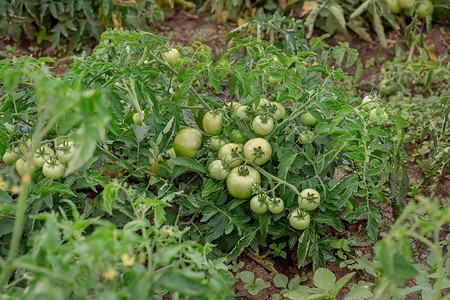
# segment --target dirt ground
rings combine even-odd
[[[228,47],[228,41],[222,37],[237,26],[236,24],[220,24],[212,20],[208,13],[196,15],[180,11],[175,15],[169,16],[154,29],[156,33],[168,37],[173,44],[181,46],[190,46],[193,41],[199,41],[209,46],[212,50],[213,55],[217,55]],[[35,56],[46,55],[53,55],[52,50],[49,44],[38,45],[34,42],[25,41],[18,45],[12,52],[7,49],[7,45],[12,46],[10,42],[0,39],[0,55],[4,56],[31,54]],[[350,32],[347,41],[351,47],[357,49],[364,66],[368,60],[380,56],[380,47],[375,33],[371,33],[374,42],[367,43],[360,40],[354,33]],[[436,45],[432,50],[437,56],[443,54],[449,54],[450,34],[443,35],[439,28],[433,28],[426,38],[426,43]],[[356,250],[373,255],[373,249],[374,243],[367,240],[364,230],[365,224],[346,224],[347,238],[354,237],[365,241],[362,246],[352,248]],[[299,274],[312,272],[312,265],[310,264],[301,269],[296,269],[296,263],[290,259],[278,259],[274,259],[275,267],[279,273],[284,274],[290,279]],[[249,295],[242,282],[238,282],[234,288],[236,299],[271,299],[271,296],[281,291],[273,286],[259,292],[256,296]],[[270,272],[243,253],[238,260],[244,262],[244,266],[240,271],[247,270],[255,273],[255,278],[260,278],[273,283]],[[380,80],[378,76],[382,62],[377,59],[371,67],[364,69],[362,80],[376,82]],[[447,169],[437,188],[439,195],[450,198],[450,170]],[[327,263],[327,268],[333,272],[338,279],[350,272],[348,269],[338,266],[342,260]],[[57,57],[58,60],[54,67],[56,72],[62,74],[67,72],[70,68],[71,58]],[[383,224],[388,224],[394,221],[391,206],[387,204],[379,207],[383,218]],[[406,50],[406,43],[403,38],[403,32],[391,31],[387,33],[387,39],[400,43]],[[420,181],[423,177],[420,167],[410,162],[410,180]],[[390,47],[383,52],[383,59],[392,59],[394,43],[390,43]],[[361,280],[367,280],[360,271],[349,281],[355,283]],[[338,299],[342,299],[349,290],[346,286],[338,295]],[[331,46],[338,43],[332,36],[326,40]],[[312,287],[312,279],[302,283]],[[450,32],[450,27],[444,27],[444,32]],[[346,71],[351,73],[355,70],[351,68]],[[450,232],[450,228],[446,228],[447,233]],[[387,225],[382,231],[388,230]],[[320,31],[315,34],[322,34]]]

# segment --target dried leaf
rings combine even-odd
[[[313,8],[318,6],[318,4],[314,2],[306,1],[303,4],[301,14],[300,12],[300,17],[302,17],[309,13]]]

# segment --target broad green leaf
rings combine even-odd
[[[0,157],[4,154],[7,149],[8,145],[7,143],[8,139],[8,137],[7,133],[8,133],[7,129],[1,121],[0,119]]]
[[[335,283],[336,278],[334,274],[330,271],[324,268],[320,268],[315,271],[314,276],[314,285],[319,288],[327,291],[331,291]]]
[[[368,6],[373,0],[365,0],[350,16],[349,18],[351,19],[355,18],[360,15],[366,10]]]
[[[368,236],[372,241],[376,241],[378,240],[378,236],[379,230],[381,223],[381,216],[379,210],[375,207],[370,206],[372,207],[369,207],[368,217],[368,221],[366,229],[367,229]]]
[[[337,295],[339,292],[347,283],[356,273],[354,272],[350,272],[352,273],[347,274],[338,280],[334,286],[335,287],[331,290],[334,295]]]
[[[71,189],[58,182],[52,180],[52,178],[45,178],[39,182],[34,188],[34,193],[40,194],[53,193],[60,193],[75,196],[75,195]]]
[[[195,171],[202,173],[207,173],[206,167],[199,163],[194,159],[180,156],[179,157],[173,158],[170,160],[176,165],[186,167]]]

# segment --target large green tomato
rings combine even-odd
[[[256,116],[253,121],[252,124],[252,128],[254,133],[261,136],[265,136],[271,133],[273,129],[274,125],[274,123],[272,117],[268,117]]]
[[[5,164],[10,165],[14,164],[20,157],[18,148],[16,148],[12,150],[7,150],[2,157],[2,159]]]
[[[56,159],[52,160],[46,161],[42,168],[42,173],[43,173],[45,177],[55,179],[55,180],[60,178],[63,176],[65,169],[63,163]]]
[[[319,206],[320,202],[320,194],[316,190],[308,188],[309,189],[302,190],[298,199],[299,206],[303,209],[305,209],[309,211],[315,209]]]
[[[242,148],[238,145],[234,143],[228,143],[221,147],[218,153],[218,156],[221,161],[223,161],[227,168],[234,168],[244,163],[243,162],[242,158],[240,158],[240,153],[242,152]]]
[[[428,0],[426,0],[418,5],[417,10],[417,14],[418,18],[423,19],[424,19],[428,16],[430,16],[433,14],[434,10],[434,6],[432,2]]]
[[[180,57],[180,54],[178,50],[174,48],[173,48],[167,52],[163,52],[163,56],[165,59],[169,64],[169,65],[173,67],[177,62]]]
[[[256,195],[255,197],[254,195],[250,201],[250,206],[251,210],[257,214],[264,214],[268,211],[267,198],[269,198],[265,195]]]
[[[173,143],[175,152],[178,156],[183,156],[191,158],[195,158],[197,151],[201,148],[202,142],[202,137],[201,133],[197,130],[193,128],[187,128],[180,130],[176,136]]]
[[[243,154],[245,158],[253,162],[258,165],[262,165],[266,163],[271,158],[272,154],[272,150],[270,144],[265,139],[261,138],[253,138],[245,143],[243,150]]]
[[[303,230],[309,227],[310,221],[310,215],[307,213],[298,209],[296,210],[290,214],[289,218],[289,222],[292,227],[298,230]]]
[[[64,140],[58,143],[58,147],[56,150],[57,155],[59,160],[64,163],[66,164],[71,160],[74,155],[75,151],[74,141],[70,140]]]
[[[316,118],[311,114],[308,112],[307,112],[301,115],[301,117],[302,123],[307,126],[315,126],[318,122]]]
[[[15,167],[18,174],[22,177],[29,171],[30,176],[33,176],[35,172],[36,169],[35,168],[31,163],[29,166],[29,170],[28,171],[27,169],[27,160],[26,162],[23,158],[19,158],[15,163]]]
[[[32,162],[35,168],[40,168],[44,165],[45,161],[49,160],[49,159],[55,155],[54,151],[49,147],[45,145],[36,150],[35,154],[33,155]]]
[[[215,179],[216,180],[223,180],[228,177],[229,172],[224,166],[222,161],[220,160],[215,160],[209,165],[208,170],[210,174],[211,178]]]
[[[221,138],[218,136],[213,136],[212,138],[211,136],[210,143],[211,149],[214,151],[219,151],[222,146],[228,143],[226,139]]]
[[[249,166],[241,166],[235,168],[231,170],[228,176],[226,181],[229,194],[234,197],[238,199],[246,199],[251,197],[253,193],[252,190],[252,186],[260,184],[261,180],[259,172],[253,168]]]
[[[215,114],[208,112],[207,112],[203,118],[203,127],[206,133],[210,134],[211,135],[217,135],[221,133],[223,129],[223,117],[222,113]]]

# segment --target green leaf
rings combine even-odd
[[[287,276],[283,274],[278,274],[274,277],[273,282],[274,280],[274,286],[278,288],[282,288],[282,289],[286,288],[289,280]]]
[[[8,133],[7,129],[1,121],[0,119],[0,156],[2,156],[5,152],[6,151],[8,146],[7,141],[8,141],[8,137],[7,133]]]
[[[318,15],[320,10],[320,7],[321,6],[317,5],[309,12],[308,16],[305,21],[305,25],[308,29],[306,36],[307,39],[311,38],[313,32],[314,26],[315,21]]]
[[[219,75],[214,71],[216,70],[209,70],[208,72],[210,81],[212,85],[216,92],[217,93],[219,91],[220,87],[220,82]]]
[[[314,276],[314,285],[319,288],[327,291],[331,291],[334,285],[336,278],[334,274],[330,271],[324,268],[320,268],[315,271]]]
[[[176,165],[186,167],[195,171],[202,173],[207,173],[207,171],[206,167],[199,163],[194,159],[186,157],[178,156],[180,157],[172,158],[171,161]]]
[[[266,239],[268,230],[269,228],[271,218],[271,214],[265,213],[267,214],[264,214],[259,216],[260,230],[263,241],[264,240]]]
[[[223,185],[222,182],[215,180],[210,178],[204,187],[202,191],[202,197],[206,198],[207,197],[210,195],[223,189]]]
[[[387,43],[385,37],[384,28],[383,26],[377,9],[374,9],[373,14],[373,21],[374,29],[378,36],[380,40],[380,43],[383,48],[387,48]]]
[[[123,230],[134,231],[140,230],[142,229],[150,226],[150,222],[146,219],[136,219],[127,223],[123,228]]]
[[[346,28],[346,23],[345,18],[343,14],[343,10],[341,11],[342,8],[339,5],[333,4],[327,6],[328,9],[336,19],[342,30],[343,29],[345,32]]]
[[[379,210],[375,207],[369,207],[368,217],[368,221],[366,229],[367,229],[368,236],[372,241],[376,241],[378,240],[378,236],[379,230],[381,223],[381,216]]]
[[[312,241],[312,235],[314,235],[314,231],[311,226],[302,232],[302,233],[298,241],[298,246],[297,255],[298,259],[297,264],[298,268],[300,269],[305,261],[307,255],[309,250],[310,245]]]
[[[239,240],[236,245],[227,257],[227,261],[231,261],[237,258],[244,250],[244,249],[248,247],[255,237],[257,232],[258,232],[259,228],[256,224],[249,226],[244,232],[242,236]]]
[[[52,178],[45,178],[39,182],[34,188],[34,193],[38,194],[55,193],[60,193],[75,196],[75,195],[71,189],[58,182],[52,180]]]
[[[346,284],[356,273],[357,272],[354,272],[347,274],[338,280],[334,286],[335,287],[331,290],[334,295],[337,295],[339,292]]]
[[[368,6],[372,1],[373,0],[365,0],[350,16],[349,18],[351,19],[355,18],[360,15],[366,10]]]

